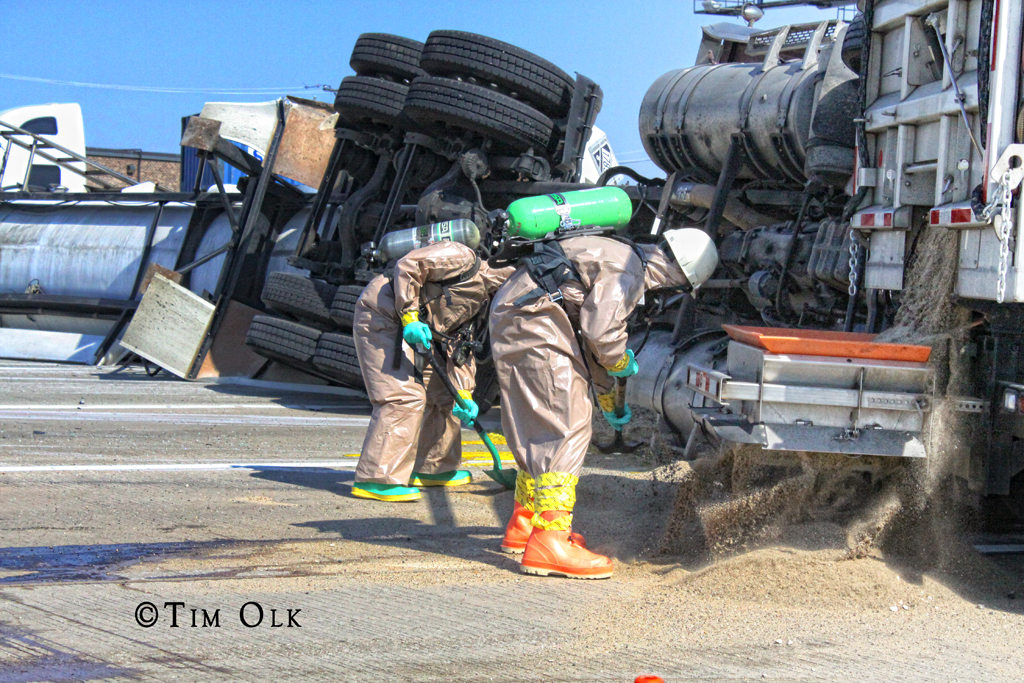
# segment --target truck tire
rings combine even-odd
[[[857,13],[851,21],[848,28],[842,47],[842,58],[844,63],[852,70],[857,73],[860,73],[862,50],[866,36],[865,19],[863,13]]]
[[[416,77],[427,74],[419,65],[423,43],[396,35],[381,33],[363,33],[356,41],[350,60],[350,66],[358,76],[389,77],[397,81],[407,83]]]
[[[254,317],[247,335],[246,344],[263,357],[300,368],[312,360],[317,348],[317,344],[322,334],[320,330],[298,323],[269,316],[259,315]]]
[[[292,273],[276,272],[268,275],[261,297],[264,304],[272,311],[330,330],[334,327],[331,316],[331,305],[335,296],[336,288],[326,282],[305,277]]]
[[[551,141],[554,125],[550,118],[528,105],[495,91],[470,83],[438,77],[422,77],[414,80],[410,86],[404,109],[406,115],[425,128],[439,130],[450,127],[472,131],[502,142],[514,151],[521,152],[531,148],[542,153],[546,151]]]
[[[574,90],[574,79],[551,62],[513,45],[485,36],[459,31],[432,31],[423,47],[420,67],[432,76],[472,78],[484,85],[493,84],[552,118],[561,118],[567,115]]]
[[[358,127],[368,124],[383,124],[389,126],[396,125],[401,114],[409,87],[402,84],[371,77],[359,76],[351,76],[343,79],[336,94],[335,108],[340,118],[350,125]]]
[[[343,330],[349,330],[353,329],[355,305],[364,288],[362,285],[343,285],[338,288],[331,305],[330,316],[335,326]]]
[[[357,356],[353,336],[335,333],[326,333],[321,336],[317,345],[313,359],[314,366],[324,375],[353,387],[363,388],[364,384]]]

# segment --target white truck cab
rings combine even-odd
[[[78,103],[53,103],[14,108],[0,112],[0,191],[30,190],[35,191],[56,191],[77,193],[86,191],[86,177],[61,166],[44,157],[48,156],[63,160],[68,158],[57,149],[41,147],[31,135],[17,134],[16,129],[32,133],[84,157],[86,153],[83,117]],[[70,160],[69,165],[85,172],[85,163]]]

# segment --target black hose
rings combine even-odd
[[[652,325],[650,320],[646,325],[643,337],[640,343],[634,351],[634,357],[638,357],[646,345],[647,341],[648,341]]]
[[[804,198],[797,216],[793,229],[793,234],[787,249],[779,279],[778,289],[775,299],[775,310],[782,316],[781,302],[783,293],[785,288],[786,278],[789,272],[790,266],[797,242],[800,238],[802,224],[807,209],[810,202],[812,189],[809,183],[805,191]]]
[[[995,0],[983,0],[981,6],[980,28],[979,32],[977,81],[979,110],[978,117],[981,122],[987,121],[989,105],[989,85],[991,57],[991,46],[994,21],[994,10]],[[987,148],[987,125],[980,125],[981,146]]]
[[[858,97],[860,108],[862,114],[856,128],[858,139],[860,163],[862,167],[869,167],[871,162],[868,155],[866,132],[866,122],[863,115],[867,105],[867,86],[871,44],[872,40],[874,9],[874,0],[865,0],[864,13],[864,34],[862,38],[858,88]]]
[[[765,324],[771,327],[784,328],[791,328],[792,324],[780,318],[777,318],[772,315],[770,306],[765,306],[760,311],[760,315]]]
[[[719,327],[712,329],[707,329],[696,333],[674,345],[676,355],[680,355],[706,338],[711,337],[727,338],[727,333]]]
[[[682,297],[677,313],[671,341],[674,346],[682,343],[684,330],[691,329],[695,323],[695,298],[691,293],[686,293]]]
[[[624,175],[644,185],[664,186],[666,179],[653,179],[642,176],[632,169],[626,166],[614,166],[602,172],[596,182],[597,186],[601,187],[605,186],[610,179],[619,175]]]
[[[862,114],[856,124],[855,132],[859,154],[859,167],[864,168],[872,167],[868,151],[866,132],[866,121],[863,114],[867,106],[867,88],[870,51],[872,39],[874,8],[874,0],[866,0],[863,13],[864,19],[864,34],[861,44],[861,53],[858,84],[858,99],[859,109]],[[848,221],[866,197],[869,189],[865,187],[861,187],[845,206],[840,223]]]
[[[877,321],[878,313],[878,301],[877,290],[871,290],[870,294],[867,295],[867,311],[866,332],[874,334]]]

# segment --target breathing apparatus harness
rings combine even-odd
[[[546,294],[565,311],[570,323],[588,375],[588,385],[596,401],[597,392],[593,382],[593,375],[588,357],[589,352],[584,344],[581,330],[571,322],[560,288],[564,283],[576,281],[582,284],[582,279],[576,267],[566,255],[560,242],[571,237],[588,236],[600,236],[620,242],[629,246],[640,260],[643,271],[647,265],[647,255],[632,240],[612,233],[612,228],[574,225],[564,220],[558,230],[538,239],[526,239],[508,236],[506,230],[501,247],[490,262],[497,266],[514,265],[524,266],[537,287],[517,298],[512,304],[518,307],[528,303]]]
[[[481,327],[486,336],[486,323],[489,307],[483,305],[476,314],[454,331],[453,335],[447,335],[438,331],[431,326],[432,336],[450,343],[453,349],[450,360],[458,367],[464,366],[468,361],[470,353],[480,356],[485,346],[483,339],[479,339]],[[421,302],[419,309],[420,320],[430,325],[427,305],[444,296],[447,306],[452,304],[450,288],[468,281],[477,275],[482,265],[480,254],[476,253],[473,265],[456,275],[446,279],[427,282],[440,287],[442,294]],[[400,327],[395,340],[395,351],[392,364],[394,371],[401,367],[403,336]],[[385,271],[390,286],[394,294],[394,269],[393,265]],[[442,356],[446,356],[446,350],[438,349]]]

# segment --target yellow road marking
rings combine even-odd
[[[504,436],[498,433],[488,433],[488,436],[494,445],[507,445],[507,441]],[[477,441],[463,441],[463,445],[485,445],[481,439]]]
[[[480,451],[468,451],[463,453],[462,461],[468,465],[478,465],[490,464],[493,460],[486,450]],[[500,462],[504,464],[514,464],[515,460],[511,457],[500,457]],[[338,457],[344,458],[360,458],[360,453],[353,453],[349,454],[343,454]],[[510,451],[506,449],[498,449],[501,455],[510,455]]]

